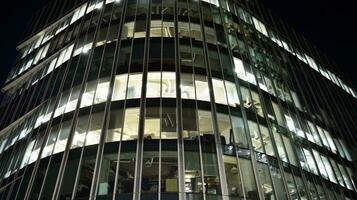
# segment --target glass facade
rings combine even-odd
[[[19,55],[2,90],[4,96],[0,108],[0,200],[25,199],[87,199],[180,200],[301,199],[324,200],[357,199],[357,155],[356,117],[357,93],[336,75],[333,64],[302,37],[254,0],[54,0],[33,17],[24,40],[18,45]]]

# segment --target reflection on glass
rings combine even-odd
[[[137,139],[138,135],[139,117],[139,109],[137,108],[129,108],[125,110],[124,124],[123,131],[122,140],[132,140]]]
[[[128,75],[126,74],[122,74],[124,75],[117,75],[115,78],[113,93],[112,100],[114,101],[118,100],[122,100],[125,99],[126,94],[126,90]]]
[[[141,98],[139,97],[141,97],[142,79],[142,74],[130,74],[129,77],[127,92],[127,99]]]

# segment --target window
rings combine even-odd
[[[304,148],[303,147],[303,152],[304,152],[307,163],[309,167],[310,171],[311,172],[317,175],[318,175],[318,173],[316,165],[313,157],[310,151]]]
[[[120,141],[121,139],[121,135],[123,124],[123,110],[121,109],[117,109],[119,110],[112,110],[110,111],[109,126],[107,131],[106,142],[113,142]]]
[[[263,143],[265,147],[266,154],[270,155],[271,156],[275,156],[274,151],[272,144],[271,138],[270,137],[268,128],[260,124],[260,129],[263,142]]]
[[[313,139],[314,143],[315,143],[321,146],[322,145],[319,134],[318,133],[316,129],[316,128],[312,122],[308,121],[307,120],[308,126],[313,136]]]
[[[130,74],[129,77],[127,92],[127,99],[141,98],[142,80],[142,74]]]
[[[195,93],[194,79],[194,75],[192,74],[181,74],[181,97],[184,99],[196,99],[195,96],[196,96]]]
[[[237,88],[235,84],[231,82],[225,81],[226,88],[228,100],[229,105],[233,107],[237,107],[240,105],[239,96],[238,98]]]
[[[98,104],[106,101],[108,96],[109,90],[109,84],[110,84],[109,80],[105,79],[102,80],[101,79],[96,89],[96,92],[94,100],[94,104]]]
[[[79,96],[80,90],[80,86],[79,86],[72,88],[71,94],[69,100],[66,105],[65,112],[66,113],[73,111],[76,108]]]
[[[322,160],[320,156],[320,152],[319,154],[316,150],[312,150],[314,156],[317,164],[317,166],[323,178],[327,179],[328,181],[328,175],[325,167],[326,167]]]
[[[145,122],[144,137],[147,139],[160,139],[160,108],[158,107],[149,107],[147,108],[146,109],[145,118]]]
[[[332,151],[332,152],[337,153],[337,149],[329,132],[325,130],[323,130],[326,137],[328,143]]]
[[[123,141],[128,140],[132,140],[137,139],[138,135],[139,117],[139,109],[137,108],[129,108],[125,110],[124,124],[123,131],[122,139]]]
[[[283,142],[280,135],[276,130],[277,129],[273,128],[273,134],[277,148],[280,159],[285,162],[288,162],[284,147]]]
[[[175,139],[177,138],[176,121],[176,108],[174,107],[162,107],[161,114],[161,139]]]
[[[122,34],[121,39],[123,39],[132,38],[134,34],[134,22],[127,22],[129,23],[125,23],[122,30]]]
[[[147,90],[146,97],[149,98],[161,97],[161,73],[159,72],[150,72],[148,73],[147,82]]]
[[[52,155],[53,150],[58,136],[60,126],[58,125],[56,126],[51,128],[50,135],[49,133],[48,139],[46,145],[43,150],[41,158],[44,158],[48,156]]]
[[[277,121],[280,126],[284,126],[284,119],[281,111],[277,103],[273,102],[272,101],[273,108],[275,115]]]
[[[74,134],[71,147],[72,149],[74,148],[81,147],[84,145],[85,141],[86,134],[88,130],[89,116],[87,115],[85,116],[79,117]]]
[[[297,166],[297,162],[294,152],[292,145],[288,137],[287,137],[283,135],[282,136],[282,137],[285,147],[289,160],[290,164]]]
[[[162,97],[165,98],[175,98],[176,96],[176,82],[175,73],[171,72],[162,72]]]
[[[98,113],[95,113],[91,115],[90,126],[89,126],[85,141],[85,145],[87,146],[97,144],[99,143],[102,127],[102,122],[104,118],[104,113],[102,112]]]
[[[240,148],[248,148],[248,142],[247,137],[244,130],[245,130],[244,127],[242,118],[238,116],[232,116],[232,124],[233,132],[235,136],[236,141],[236,146]]]
[[[258,127],[257,123],[254,122],[249,120],[248,122],[250,135],[251,135],[252,144],[255,151],[258,151],[264,153],[263,145],[262,142]]]
[[[197,100],[204,101],[210,101],[209,89],[206,77],[198,76],[196,76],[195,84],[196,88],[196,90]]]
[[[316,126],[319,134],[320,134],[320,136],[322,140],[323,145],[328,149],[330,149],[329,146],[328,142],[323,129],[319,126]]]
[[[80,107],[82,108],[84,107],[91,106],[93,104],[93,100],[95,93],[96,85],[96,81],[93,81],[88,83],[87,82],[85,92],[83,93]]]
[[[113,91],[113,95],[112,100],[114,101],[118,100],[122,100],[125,99],[126,93],[126,89],[128,77],[128,74],[122,74],[124,75],[119,75],[115,77],[114,87]]]
[[[269,169],[269,167],[265,164],[258,162],[257,163],[257,172],[262,185],[261,186],[264,193],[264,196],[268,198],[266,199],[274,199],[276,198],[274,194],[274,189],[271,180]]]
[[[212,79],[213,88],[214,92],[215,100],[216,103],[223,104],[227,105],[226,94],[224,84],[222,80],[214,79]]]
[[[261,33],[268,37],[269,37],[268,34],[267,30],[264,24],[260,21],[254,17],[252,17],[254,24],[255,28]]]
[[[285,113],[285,117],[288,129],[293,132],[296,132],[294,122],[292,118],[286,114]]]
[[[296,145],[296,149],[295,147],[297,154],[298,158],[300,162],[301,167],[305,170],[308,171],[309,171],[309,167],[308,167],[306,159],[302,149],[301,148],[301,147]]]
[[[58,139],[57,139],[53,154],[60,153],[58,152],[63,152],[65,150],[69,134],[70,134],[71,122],[72,121],[67,121],[63,123],[62,124]]]
[[[150,30],[150,37],[174,37],[175,30],[174,29],[174,24],[173,22],[157,20],[152,20],[150,24],[151,25]]]
[[[331,181],[335,183],[337,183],[334,173],[334,172],[330,164],[329,160],[325,156],[321,155],[322,162],[323,162],[329,178],[330,180]]]
[[[339,167],[344,180],[345,180],[345,185],[346,183],[347,188],[352,190],[354,186],[355,190],[356,190],[355,176],[352,175],[353,173],[351,168],[349,167],[347,167],[343,168],[342,165],[338,164],[338,168]],[[347,173],[346,171],[345,169],[347,169]]]
[[[33,138],[28,144],[25,151],[21,164],[21,167],[19,168],[22,168],[27,165],[29,159],[31,155],[31,153],[36,141],[36,138]]]
[[[244,66],[243,61],[238,58],[234,57],[233,56],[235,68],[235,73],[237,74],[238,78],[242,79],[243,80],[247,80],[246,73],[245,75],[245,70]]]

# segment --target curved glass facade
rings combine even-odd
[[[67,1],[53,0],[32,19],[25,40],[18,46],[19,55],[3,89],[4,96],[0,109],[0,200],[25,199],[88,199],[179,200],[302,199],[325,200],[357,199],[357,157],[353,152],[357,149],[356,92],[335,75],[332,64],[304,39],[255,1],[233,0],[109,0]]]

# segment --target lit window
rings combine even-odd
[[[318,168],[323,178],[324,178],[328,180],[328,176],[324,163],[323,163],[319,153],[315,150],[313,150],[313,154],[315,158],[317,165]]]
[[[238,107],[240,104],[239,98],[238,96],[237,89],[235,84],[231,82],[225,81],[226,88],[227,92],[228,100],[229,105],[233,107]]]
[[[207,77],[203,77],[197,76],[196,77],[195,83],[196,89],[197,100],[204,101],[210,101],[210,97],[208,84],[206,78]]]
[[[181,97],[184,99],[195,99],[195,91],[193,77],[195,75],[189,74],[182,74],[181,77]]]
[[[162,72],[162,97],[173,98],[177,97],[176,96],[176,80],[175,73],[171,72]]]
[[[333,171],[332,166],[331,166],[329,161],[326,157],[321,155],[321,158],[323,162],[329,178],[329,180],[335,183],[337,183],[337,181]]]
[[[44,158],[48,156],[52,155],[52,154],[54,147],[55,144],[58,136],[59,130],[59,126],[56,126],[52,128],[47,141],[46,145],[43,150],[43,152],[41,158]]]
[[[151,98],[156,98],[161,96],[161,73],[159,72],[150,72],[148,73],[147,90],[146,97]]]
[[[123,131],[122,140],[132,140],[137,139],[138,135],[139,116],[139,109],[137,108],[129,108],[131,109],[126,109],[125,113],[124,122],[124,126]]]
[[[127,99],[141,98],[142,80],[142,74],[130,74],[129,77],[128,85],[127,90]]]
[[[82,96],[81,104],[80,106],[81,108],[92,105],[93,104],[93,100],[96,87],[96,82],[90,82],[86,84],[86,89]]]
[[[106,101],[108,96],[109,90],[109,83],[110,85],[109,81],[105,80],[102,80],[98,85],[97,87],[95,96],[94,100],[94,104],[98,104]]]
[[[285,117],[288,129],[293,132],[295,132],[295,127],[293,119],[289,116],[287,115],[285,115]]]
[[[36,139],[31,139],[33,140],[29,143],[28,144],[25,151],[21,164],[21,167],[19,168],[23,168],[28,162],[30,158],[32,150],[35,144]]]
[[[89,127],[85,140],[85,145],[87,146],[97,144],[99,143],[102,127],[103,117],[104,113],[102,112],[100,113],[96,113],[91,115],[90,127]]]
[[[227,105],[226,94],[224,84],[222,80],[212,79],[213,88],[214,92],[215,100],[216,103],[223,104]]]
[[[113,98],[112,96],[113,101],[120,100],[121,100],[125,99],[126,93],[126,88],[127,84],[128,74],[123,74],[125,75],[117,75],[115,78],[115,80],[113,92]]]
[[[56,142],[55,148],[53,154],[55,154],[64,151],[66,147],[68,138],[70,131],[71,125],[71,121],[67,121],[62,124],[61,130],[58,138]]]
[[[315,127],[312,123],[313,122],[308,121],[308,126],[312,134],[313,138],[313,140],[312,141],[317,144],[321,146],[322,144],[318,133]],[[308,138],[309,140],[309,137]]]
[[[305,155],[307,163],[309,167],[310,171],[311,172],[317,175],[318,175],[318,173],[316,165],[313,157],[310,151],[304,148],[303,147],[303,151]]]
[[[326,137],[328,143],[332,151],[332,152],[337,153],[337,149],[329,132],[325,130],[323,130]]]
[[[288,161],[285,151],[283,143],[280,135],[277,131],[276,128],[273,128],[273,137],[274,137],[278,152],[280,159],[285,162],[289,162]]]
[[[79,117],[74,134],[72,142],[71,149],[81,147],[84,145],[85,139],[85,138],[87,131],[89,120],[89,116],[87,115],[85,116]]]
[[[75,110],[75,109],[77,105],[78,100],[80,91],[80,87],[78,86],[74,88],[73,88],[68,102],[67,103],[65,109],[65,113],[71,112],[71,111]]]
[[[254,24],[255,28],[261,33],[268,37],[267,29],[266,28],[264,24],[260,21],[254,17],[252,17]]]

